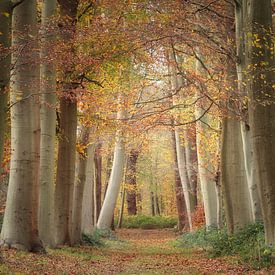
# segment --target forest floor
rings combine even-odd
[[[53,250],[48,250],[46,254],[37,254],[7,250],[2,251],[3,262],[0,266],[0,274],[12,273],[29,274],[134,274],[238,274],[275,274],[271,272],[249,270],[248,268],[239,264],[236,258],[232,257],[211,259],[202,251],[176,247],[172,244],[176,238],[176,234],[171,230],[120,229],[116,231],[117,239],[105,241],[105,245],[101,247],[65,247]]]

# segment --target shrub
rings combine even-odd
[[[102,237],[101,232],[97,229],[95,229],[93,233],[94,234],[82,234],[82,240],[85,245],[96,247],[99,247],[104,245],[104,243],[101,239]]]
[[[117,240],[117,238],[113,232],[109,229],[98,229],[96,228],[93,232],[92,234],[83,234],[82,236],[82,240],[85,245],[93,246],[95,247],[102,246],[105,244],[103,240],[101,239],[116,240]]]
[[[270,266],[272,261],[273,250],[265,245],[264,236],[264,228],[262,223],[259,222],[246,226],[237,233],[230,235],[227,232],[226,228],[220,230],[213,228],[206,230],[205,228],[201,228],[193,232],[183,234],[178,240],[178,244],[182,246],[195,247],[203,248],[210,256],[215,257],[231,255],[235,255],[239,256],[242,262],[247,263],[252,267],[257,269]]]
[[[133,228],[152,229],[153,229],[174,228],[177,224],[177,219],[176,217],[162,216],[153,216],[137,215],[135,216],[128,216],[124,217],[122,224],[123,229],[124,228]]]

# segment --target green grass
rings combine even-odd
[[[128,216],[124,217],[122,224],[122,228],[132,228],[151,229],[155,229],[174,228],[177,224],[177,219],[176,217],[164,216],[153,216],[138,215],[134,216]]]
[[[260,223],[251,224],[243,228],[237,233],[230,235],[227,232],[226,228],[219,230],[214,228],[207,230],[204,227],[193,232],[185,233],[177,240],[176,245],[181,246],[195,248],[202,248],[212,257],[218,257],[231,255],[235,255],[239,257],[242,263],[246,263],[247,264],[255,269],[259,269],[265,267],[269,267],[272,263],[272,255],[275,251],[265,245],[264,236],[264,228],[263,224],[259,222]]]

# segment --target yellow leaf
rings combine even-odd
[[[7,12],[2,12],[2,13],[5,17],[9,17],[11,15]]]

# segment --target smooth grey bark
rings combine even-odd
[[[176,142],[175,133],[175,129],[171,130],[171,135],[173,154],[174,169],[175,177],[175,182],[174,186],[176,198],[176,202],[178,215],[178,229],[181,233],[184,229],[188,229],[189,225],[188,221],[187,220],[187,214],[184,196],[179,170],[177,158]]]
[[[95,144],[92,144],[88,146],[87,151],[87,158],[86,177],[84,185],[83,199],[82,206],[82,210],[81,229],[82,233],[87,234],[92,234],[94,229],[95,221],[95,212],[94,191],[95,179],[94,175],[95,171],[94,157],[95,149]]]
[[[97,224],[97,229],[110,229],[111,227],[112,220],[121,183],[123,178],[123,174],[125,155],[125,144],[122,130],[118,128],[116,135],[116,141],[114,153],[114,157],[112,169],[106,193],[100,213]],[[118,119],[122,119],[125,117],[124,110],[120,110],[118,113]]]
[[[79,140],[80,144],[83,149],[83,152],[78,152],[77,156],[76,175],[74,186],[73,203],[72,218],[71,231],[72,229],[71,238],[71,245],[80,244],[82,237],[82,212],[85,183],[86,182],[87,164],[87,158],[89,137],[90,133],[90,129],[84,126],[81,129]]]
[[[11,30],[12,8],[12,4],[10,0],[2,0],[0,3],[0,34],[1,32],[0,39],[0,166],[3,160],[4,146],[7,117],[8,90],[9,88],[11,60],[10,48],[11,42]]]
[[[247,176],[251,171],[246,170],[251,168],[246,163],[253,157],[246,154],[245,148],[250,141],[243,138],[243,124],[236,115],[238,112],[239,106],[237,98],[242,96],[243,90],[238,87],[236,83],[238,79],[235,65],[230,58],[226,58],[227,68],[227,76],[225,80],[225,84],[229,93],[227,101],[227,112],[223,120],[222,138],[221,159],[221,182],[223,190],[223,194],[227,227],[230,234],[234,233],[253,221],[253,214],[248,183],[249,179]],[[233,39],[232,24],[228,23],[227,31],[229,39]],[[238,45],[237,53],[240,53],[241,37],[236,37]],[[238,36],[240,31],[238,24],[236,30]]]
[[[96,203],[95,212],[96,210],[95,217],[97,221],[100,213],[101,208],[102,184],[102,158],[101,154],[102,142],[100,141],[98,141],[96,145],[95,152],[95,161],[94,159],[95,167],[95,186],[94,184],[95,192],[95,205]]]
[[[189,226],[190,231],[193,228],[192,223],[192,213],[194,212],[195,208],[195,194],[193,194],[188,177],[186,166],[186,157],[184,144],[184,140],[182,139],[183,135],[182,133],[182,136],[178,129],[175,129],[175,137],[176,145],[177,159],[178,167],[182,185],[184,196],[187,214]]]
[[[41,91],[41,107],[40,111],[41,127],[40,165],[40,184],[39,207],[39,235],[44,244],[51,246],[54,245],[53,233],[54,213],[54,182],[55,160],[55,146],[56,124],[56,70],[50,55],[52,50],[53,44],[56,40],[55,28],[51,22],[54,18],[56,11],[56,0],[44,0],[42,3],[41,26],[42,31],[41,46],[41,65],[40,69],[41,79],[40,87]]]
[[[43,249],[42,244],[38,237],[38,224],[37,224],[39,165],[39,137],[40,133],[39,124],[39,103],[37,94],[39,90],[39,67],[37,61],[39,56],[37,42],[37,23],[36,0],[25,1],[14,9],[13,14],[13,35],[12,39],[14,48],[18,51],[12,53],[12,60],[15,65],[11,82],[12,87],[11,100],[11,145],[12,153],[11,157],[10,176],[5,212],[1,235],[1,241],[2,245],[22,250],[35,251]]]
[[[61,69],[61,77],[62,81],[61,90],[62,94],[60,100],[60,133],[58,149],[57,171],[54,201],[55,239],[55,245],[70,244],[71,242],[71,227],[72,221],[73,191],[75,176],[76,146],[77,116],[77,101],[74,89],[77,87],[71,81],[70,77],[74,69],[75,64],[73,62],[68,64],[63,63],[63,67]],[[66,49],[68,55],[74,55],[73,37],[75,33],[75,28],[78,4],[78,0],[59,0],[60,8],[60,15],[61,19],[59,24],[61,37],[64,43],[69,45]]]
[[[262,214],[260,202],[259,192],[257,187],[259,179],[256,169],[253,155],[251,133],[249,117],[247,109],[247,105],[242,108],[242,114],[244,117],[244,121],[241,122],[241,129],[243,148],[244,160],[246,172],[247,181],[249,188],[250,197],[252,209],[253,221],[262,220]],[[248,96],[247,92],[246,85],[244,84],[246,76],[246,60],[247,56],[245,50],[245,42],[246,36],[245,31],[246,11],[239,6],[236,6],[235,12],[236,30],[236,46],[237,62],[236,64],[238,80],[238,91],[241,96],[246,97]]]
[[[212,134],[208,132],[212,130],[207,127],[210,121],[210,117],[208,113],[205,113],[207,109],[203,106],[197,104],[195,112],[196,119],[200,118],[196,123],[196,143],[197,147],[198,167],[198,177],[200,181],[201,190],[204,208],[206,223],[207,227],[218,227],[218,198],[216,190],[215,175],[215,169],[211,163],[211,161],[209,158],[209,154],[207,154],[203,138],[206,136],[210,138]],[[196,70],[198,74],[204,73],[204,70],[200,60],[196,60]],[[200,99],[201,95],[199,91],[196,97]],[[207,102],[208,106],[211,102]],[[199,53],[196,54],[200,57]],[[205,154],[201,153],[205,151]]]
[[[252,217],[251,206],[244,162],[244,158],[242,148],[241,126],[239,121],[238,121],[233,118],[226,117],[223,121],[223,129],[221,155],[221,181],[223,192],[226,220],[227,226],[229,233],[234,233],[246,225],[252,222]]]
[[[139,154],[139,151],[135,149],[132,149],[129,154],[127,162],[127,176],[126,181],[127,185],[126,196],[127,205],[128,215],[136,215],[137,213],[137,200],[136,196],[137,190],[136,178],[137,162]]]
[[[274,66],[274,53],[272,56],[271,49],[274,45],[271,39],[272,23],[272,5],[271,0],[264,0],[260,1],[252,0],[245,0],[242,7],[245,12],[246,28],[246,45],[245,49],[247,58],[246,65],[251,65],[248,71],[247,87],[249,96],[249,117],[251,125],[251,134],[253,150],[253,155],[259,179],[258,185],[260,194],[262,211],[265,230],[265,236],[266,244],[275,248],[275,154],[275,116],[274,93],[274,73],[272,69]]]
[[[192,130],[196,133],[196,127],[192,127],[194,126],[192,125],[188,128],[184,129],[183,135],[184,133],[185,146],[186,166],[187,173],[190,185],[190,188],[193,195],[194,207],[194,209],[197,205],[197,191],[198,171],[197,148],[196,147],[196,136],[191,136],[190,130]]]
[[[247,182],[249,190],[251,205],[252,211],[253,221],[261,221],[262,219],[262,214],[260,198],[258,188],[257,186],[259,181],[258,174],[257,174],[254,160],[253,155],[251,133],[249,125],[244,122],[241,122],[241,129],[243,149],[245,167]]]
[[[191,178],[194,179],[190,170],[190,178],[188,177],[187,164],[186,153],[185,142],[184,138],[186,129],[181,129],[177,127],[174,131],[175,137],[176,146],[177,160],[179,172],[180,177],[183,191],[188,221],[189,226],[188,226],[191,231],[192,229],[192,213],[194,212],[196,203],[196,192],[194,192],[194,186],[191,186],[190,181]],[[176,57],[171,52],[168,56],[168,70],[171,74],[171,86],[172,90],[177,91],[181,88],[182,84],[182,76],[178,77],[176,67],[174,63],[176,63]],[[175,105],[175,101],[177,100],[176,96],[172,96],[172,104]],[[176,118],[173,119],[176,121]],[[190,155],[187,156],[190,157]]]

